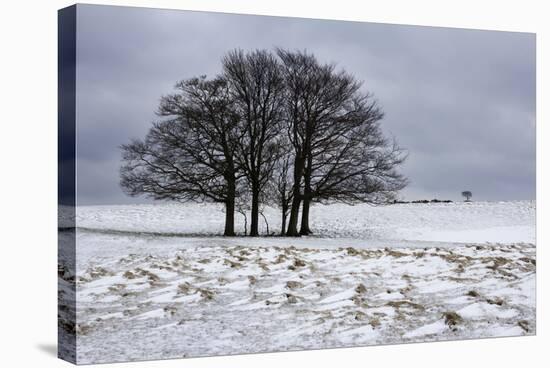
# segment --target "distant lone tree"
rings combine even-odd
[[[470,200],[472,196],[472,192],[470,191],[463,191],[461,194],[465,199],[466,202],[470,202],[472,200]]]

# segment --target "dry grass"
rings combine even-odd
[[[297,281],[287,281],[286,286],[286,288],[293,290],[292,289],[302,288],[304,285],[301,283]]]
[[[360,284],[355,288],[355,292],[359,294],[362,294],[367,292],[367,288],[362,283]]]
[[[473,290],[471,290],[467,292],[466,295],[472,297],[476,297],[474,298],[480,297],[480,295],[477,291]]]
[[[453,311],[448,311],[442,314],[446,325],[450,328],[454,328],[455,326],[463,321],[462,317],[455,312]]]
[[[529,326],[529,322],[526,320],[521,320],[517,323],[520,328],[522,328],[525,332],[529,332],[530,330]]]
[[[405,300],[401,300],[399,301],[390,301],[385,304],[389,306],[399,309],[403,307],[411,307],[415,309],[422,310],[425,308],[421,305],[410,301]]]

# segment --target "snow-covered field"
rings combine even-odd
[[[267,237],[230,239],[217,236],[223,230],[223,212],[216,205],[179,205],[175,204],[78,207],[77,212],[77,237],[76,275],[71,275],[67,267],[60,266],[60,286],[70,300],[70,282],[77,280],[77,362],[85,363],[289,350],[531,334],[535,333],[535,203],[530,201],[436,204],[403,204],[377,207],[336,205],[313,207],[311,215],[314,236],[298,238]],[[271,233],[279,230],[278,211],[266,208]],[[69,229],[60,232],[60,243],[74,234]]]

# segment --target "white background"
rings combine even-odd
[[[4,1],[0,8],[0,124],[0,367],[52,367],[70,366],[56,358],[56,260],[57,80],[57,10],[73,3],[59,0]],[[233,0],[219,1],[200,0],[154,1],[95,1],[95,3],[304,17],[517,31],[537,32],[537,218],[538,270],[537,337],[509,338],[283,353],[117,364],[116,367],[216,367],[221,365],[232,367],[269,367],[282,366],[317,367],[350,366],[463,367],[467,366],[502,367],[541,367],[548,358],[550,309],[548,303],[548,252],[546,242],[549,238],[548,224],[549,184],[548,176],[549,138],[547,122],[549,107],[550,24],[544,1],[434,0],[368,1]]]

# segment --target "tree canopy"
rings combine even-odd
[[[383,113],[378,103],[355,77],[331,64],[320,63],[315,56],[306,52],[277,49],[273,52],[265,50],[247,52],[236,50],[228,52],[222,60],[221,73],[211,80],[203,76],[177,82],[174,93],[162,97],[157,113],[159,117],[143,140],[135,140],[122,146],[121,186],[130,196],[143,195],[160,200],[224,202],[226,215],[225,236],[235,235],[234,216],[236,202],[241,213],[244,206],[250,210],[250,235],[259,236],[259,217],[263,203],[281,208],[281,235],[309,235],[309,210],[312,203],[385,203],[394,199],[396,194],[408,182],[397,170],[407,156],[394,140],[384,136],[381,127]],[[300,230],[297,224],[301,213]]]

